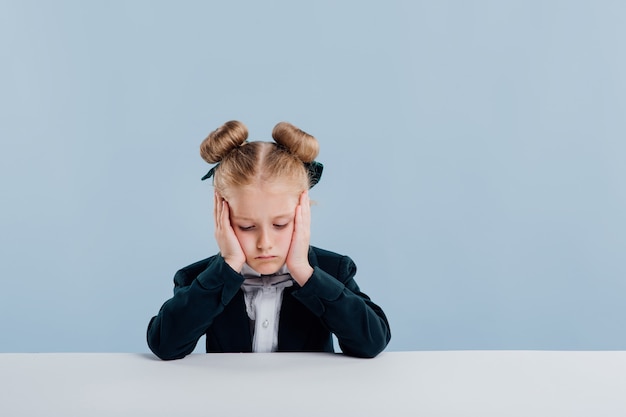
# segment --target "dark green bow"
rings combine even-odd
[[[201,180],[203,181],[207,179],[212,177],[214,175],[216,168],[220,165],[218,164],[217,164],[209,170],[207,174],[202,177]]]
[[[318,183],[322,175],[323,169],[323,164],[316,161],[312,161],[312,162],[304,164],[307,170],[309,178],[310,186],[309,188],[311,188]],[[201,180],[205,180],[214,176],[216,169],[219,165],[219,162],[209,170],[207,174],[202,177]]]
[[[316,161],[312,161],[312,162],[303,164],[307,170],[309,178],[310,186],[309,188],[311,188],[318,183],[321,178],[323,170],[323,164]]]

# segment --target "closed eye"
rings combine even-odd
[[[241,231],[250,231],[254,229],[254,226],[238,226]]]
[[[274,224],[273,226],[278,229],[282,229],[286,227],[289,223],[285,223],[287,224]]]

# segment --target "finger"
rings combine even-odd
[[[294,235],[293,237],[295,238],[296,233],[300,231],[301,227],[302,219],[302,205],[297,205],[294,220]]]
[[[226,200],[222,200],[222,226],[223,228],[228,230],[232,227],[230,223],[230,207],[228,207],[228,203]]]
[[[218,226],[222,228],[226,227],[228,225],[224,223],[224,214],[228,215],[228,210],[229,210],[227,201],[218,193],[217,196],[217,205],[218,209],[217,216]]]
[[[304,206],[308,197],[308,191],[306,190],[301,193],[299,201],[299,204],[303,206],[303,204]]]
[[[223,229],[225,226],[225,217],[227,209],[226,208],[226,204],[227,204],[225,200],[221,200],[220,203],[220,219],[219,217],[220,223],[220,225]]]
[[[301,206],[299,205],[296,209],[295,221],[294,230],[292,241],[298,250],[299,251],[308,251],[308,248],[310,236],[310,226],[309,222],[305,213],[305,206]]]
[[[301,215],[300,225],[302,229],[310,228],[310,202],[308,196],[308,192],[304,191],[301,196],[299,205],[300,209],[300,217]]]
[[[214,208],[213,212],[214,216],[215,229],[217,229],[218,225],[218,216],[219,214],[218,209],[219,211],[218,204],[219,204],[218,195],[216,191],[214,193]]]

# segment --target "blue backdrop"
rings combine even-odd
[[[14,1],[0,2],[0,184],[2,197],[0,227],[0,351],[146,351],[145,330],[149,319],[170,295],[175,270],[218,251],[213,239],[211,186],[199,180],[209,167],[199,157],[198,146],[207,133],[229,119],[239,119],[248,125],[251,139],[268,140],[274,124],[285,119],[316,136],[322,145],[319,160],[327,166],[321,183],[313,189],[313,244],[352,256],[359,266],[358,283],[389,315],[393,336],[389,350],[454,349],[626,349],[626,186],[626,24],[626,3],[618,1],[280,1]]]

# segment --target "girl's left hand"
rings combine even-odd
[[[287,268],[294,279],[301,287],[305,284],[313,273],[313,269],[309,263],[308,259],[308,255],[310,239],[310,203],[307,190],[301,194],[296,211],[294,221],[294,229],[288,254],[286,260]]]

